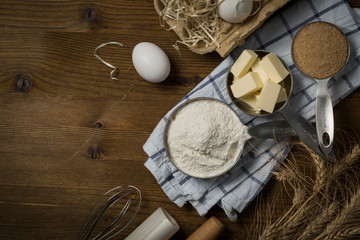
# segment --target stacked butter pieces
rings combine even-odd
[[[287,96],[286,89],[281,86],[282,81],[289,75],[289,72],[279,58],[273,53],[269,53],[261,58],[252,50],[244,50],[231,68],[230,72],[233,74],[234,78],[230,88],[234,97],[246,103],[251,107],[259,111],[263,110],[269,113],[273,112],[276,104],[287,100]]]

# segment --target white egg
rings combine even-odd
[[[221,18],[226,21],[232,23],[238,23],[244,21],[250,14],[252,10],[253,6],[253,1],[251,0],[218,0],[218,3],[222,3],[218,6],[218,11]]]
[[[136,45],[133,50],[132,55],[132,61],[135,68],[138,74],[144,79],[150,82],[155,83],[161,82],[167,78],[170,72],[170,62],[168,57],[164,51],[161,48],[154,44],[149,42],[141,42]]]

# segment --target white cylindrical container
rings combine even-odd
[[[168,240],[172,236],[179,230],[179,226],[169,213],[167,213],[164,209],[160,207],[129,235],[125,240]]]

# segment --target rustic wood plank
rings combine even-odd
[[[22,30],[33,30],[48,31],[48,30],[77,32],[79,31],[116,32],[120,32],[124,30],[131,33],[141,34],[148,36],[155,32],[161,33],[163,31],[159,25],[159,21],[152,1],[123,1],[97,1],[93,0],[89,1],[70,1],[72,0],[59,1],[55,0],[51,1],[17,1],[5,0],[0,4],[1,29],[17,31]]]
[[[360,1],[358,0],[349,0],[346,2],[348,2],[350,6],[356,8],[360,8]]]
[[[7,65],[6,71],[1,72],[2,79],[1,83],[1,91],[9,91],[14,90],[15,77],[20,74],[27,75],[32,79],[32,95],[43,94],[57,95],[66,97],[81,96],[105,96],[125,98],[135,94],[137,99],[148,98],[142,94],[150,85],[154,95],[173,89],[171,96],[186,89],[189,91],[217,65],[220,61],[215,54],[208,56],[202,56],[188,53],[183,55],[184,59],[190,57],[195,61],[174,61],[180,58],[170,40],[162,40],[167,43],[160,42],[150,37],[146,40],[155,42],[167,52],[173,63],[171,76],[166,82],[155,85],[142,80],[135,72],[132,64],[131,55],[133,47],[144,39],[140,37],[134,37],[130,35],[72,33],[33,33],[25,32],[19,37],[19,33],[7,33],[0,36],[0,46],[3,50],[0,56],[1,61]],[[94,57],[94,50],[99,45],[113,40],[126,43],[124,47],[117,46],[107,46],[99,50],[98,54],[119,69],[119,77],[121,81],[115,82],[109,78],[110,69]],[[205,69],[198,72],[204,63]],[[185,73],[182,69],[186,69]]]

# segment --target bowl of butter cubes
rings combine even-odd
[[[253,50],[245,49],[235,61],[228,72],[227,79],[227,91],[232,101],[239,109],[248,114],[255,116],[265,116],[281,110],[285,105],[291,93],[293,85],[293,80],[288,67],[284,61],[274,53],[262,50]]]

